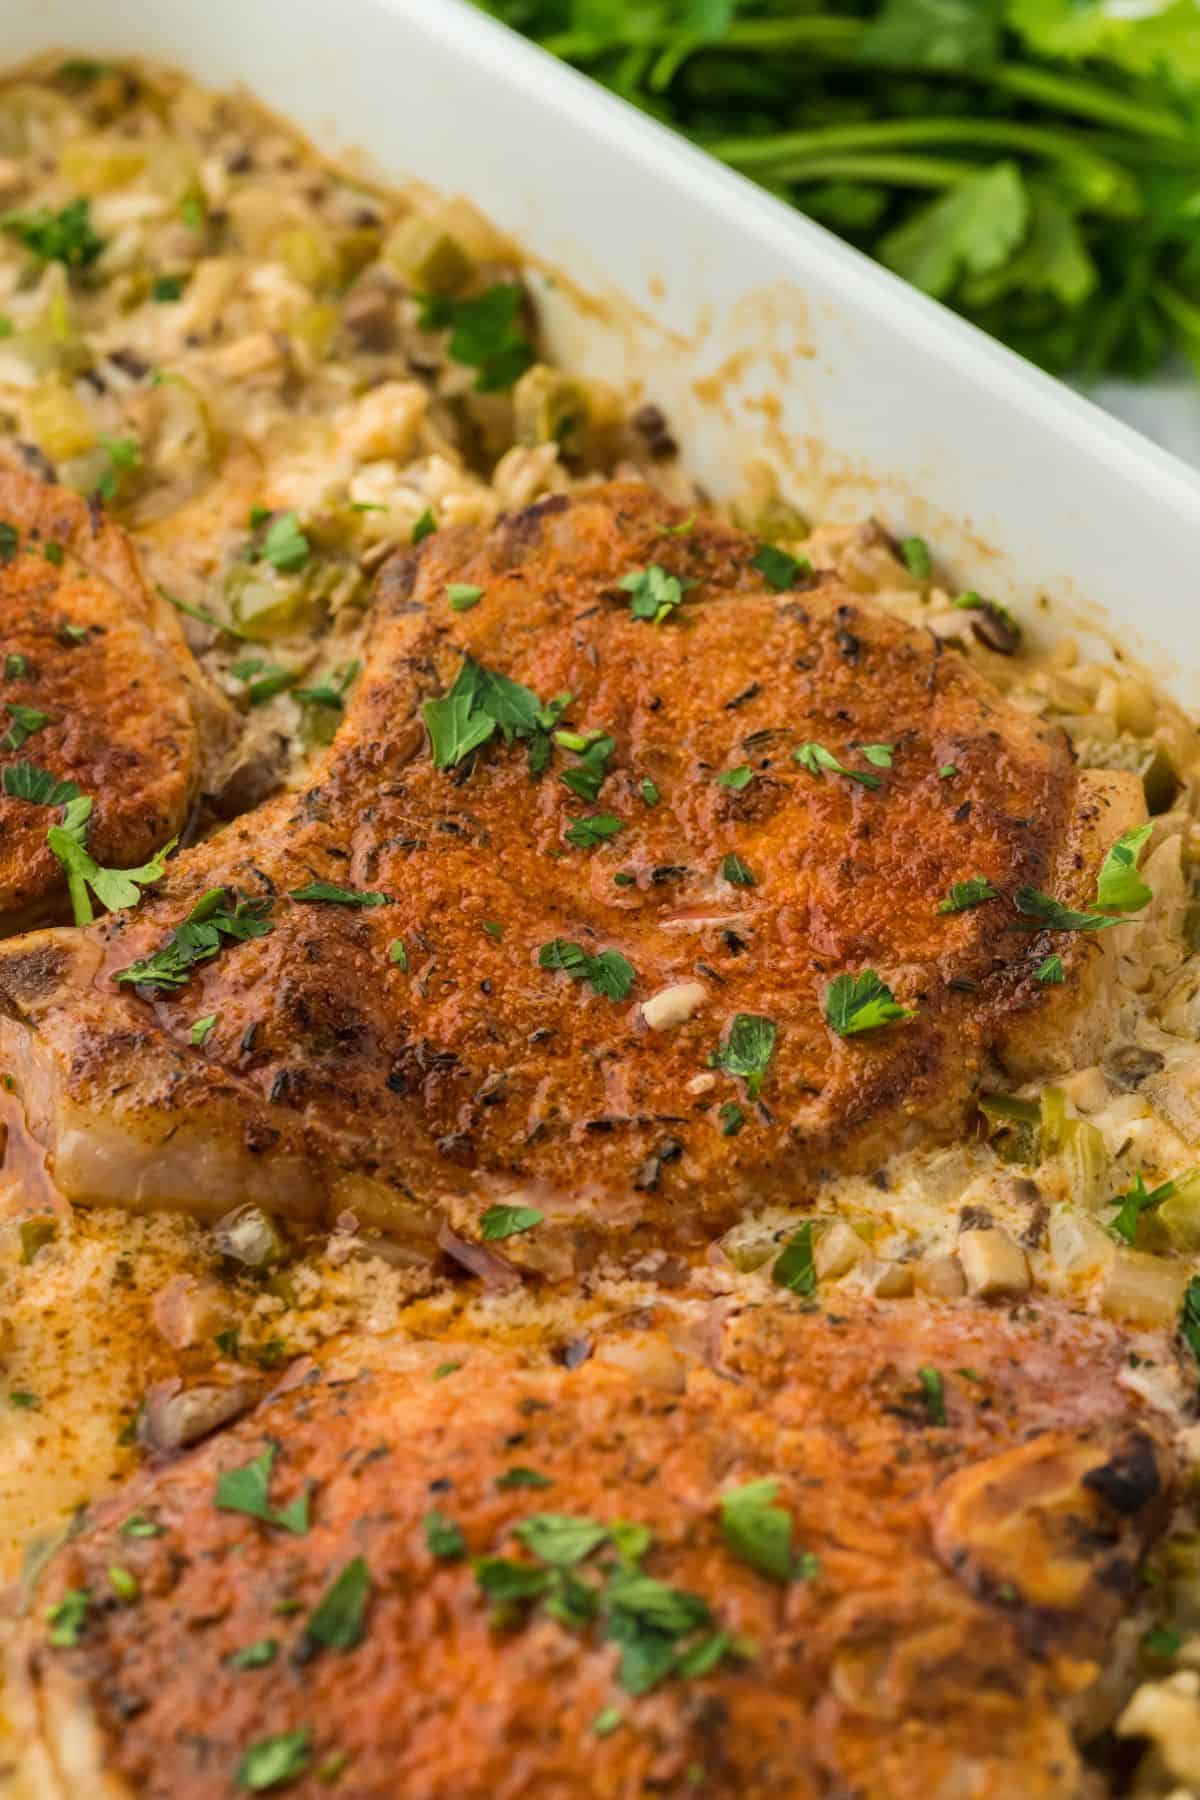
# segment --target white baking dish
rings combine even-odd
[[[302,124],[323,147],[361,147],[384,171],[468,194],[546,266],[571,278],[541,282],[543,307],[560,356],[589,372],[630,379],[665,409],[691,466],[716,494],[736,490],[745,458],[765,447],[777,461],[793,496],[816,515],[849,518],[872,510],[889,524],[927,532],[970,584],[1026,601],[1045,591],[1070,608],[1094,602],[1128,645],[1163,670],[1182,699],[1200,702],[1200,664],[1193,624],[1200,587],[1200,477],[763,193],[456,0],[0,0],[8,61],[54,45],[100,54],[136,53],[174,62],[211,85],[246,84],[271,106]],[[575,301],[576,291],[622,303],[598,308]]]

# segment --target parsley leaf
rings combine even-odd
[[[764,543],[750,560],[750,566],[762,574],[768,585],[778,593],[792,589],[813,575],[813,566],[810,560],[804,556],[797,558],[773,545]]]
[[[607,765],[616,748],[616,740],[609,736],[597,736],[580,751],[579,762],[561,773],[560,780],[584,802],[595,803],[607,774]],[[555,734],[560,741],[564,734]]]
[[[745,1116],[743,1109],[734,1101],[726,1101],[720,1107],[718,1113],[722,1137],[736,1136],[744,1126]]]
[[[1153,897],[1152,890],[1142,881],[1136,870],[1140,855],[1153,830],[1153,824],[1149,822],[1123,833],[1107,852],[1098,877],[1096,906],[1130,912],[1142,909]]]
[[[134,475],[142,466],[143,461],[140,447],[135,439],[128,437],[115,437],[102,434],[98,441],[106,457],[106,465],[97,482],[96,493],[107,502],[114,502],[122,496],[129,484],[128,478]]]
[[[543,1562],[560,1567],[571,1567],[583,1560],[611,1535],[607,1527],[590,1518],[568,1515],[545,1513],[530,1516],[515,1526],[515,1534],[526,1547]]]
[[[647,807],[652,808],[659,804],[661,797],[660,791],[656,784],[649,778],[643,778],[639,784],[639,791],[643,800]]]
[[[772,1477],[753,1481],[725,1492],[721,1497],[721,1526],[724,1539],[731,1551],[761,1574],[782,1583],[790,1581],[793,1571],[792,1537],[794,1520],[787,1510],[774,1504],[780,1483]]]
[[[1018,164],[1006,159],[964,177],[885,236],[879,246],[880,257],[892,270],[937,299],[949,294],[964,273],[979,275],[990,273],[1002,265],[1022,241],[1029,221],[1030,202]]]
[[[540,947],[538,959],[541,968],[565,972],[572,980],[586,980],[597,994],[615,1000],[625,999],[636,979],[636,970],[617,950],[604,950],[593,957],[578,944],[556,938]]]
[[[64,805],[69,801],[80,797],[80,790],[73,780],[61,780],[43,768],[28,762],[19,762],[5,766],[0,779],[5,795],[37,804],[52,806]]]
[[[421,323],[427,329],[450,328],[449,355],[455,360],[477,370],[475,389],[480,392],[506,391],[535,361],[535,352],[524,331],[521,317],[525,299],[524,287],[517,283],[498,283],[472,299],[456,300],[440,295],[424,300]]]
[[[944,1427],[947,1423],[944,1395],[944,1381],[939,1371],[931,1367],[922,1367],[917,1371],[929,1425]]]
[[[306,1487],[286,1508],[279,1509],[269,1503],[269,1490],[273,1466],[277,1452],[275,1444],[269,1442],[260,1456],[237,1468],[222,1472],[216,1482],[215,1503],[218,1509],[244,1514],[295,1535],[304,1535],[309,1527],[310,1488]]]
[[[542,1489],[554,1485],[553,1480],[537,1471],[518,1464],[495,1478],[495,1486],[502,1490],[525,1488]]]
[[[500,730],[507,742],[531,736],[539,726],[540,703],[533,691],[479,664],[466,654],[452,688],[443,697],[425,703],[422,710],[430,735],[434,766],[445,770],[456,766]]]
[[[365,1559],[360,1555],[348,1562],[325,1592],[304,1627],[303,1642],[311,1649],[353,1650],[364,1637],[364,1624],[372,1583]]]
[[[297,571],[306,564],[311,553],[311,544],[300,528],[296,512],[289,510],[272,520],[262,543],[261,554],[278,572],[285,573]]]
[[[918,536],[910,536],[901,540],[899,547],[902,560],[909,573],[920,582],[930,580],[933,571],[932,558],[926,541]]]
[[[445,1561],[460,1561],[466,1556],[466,1546],[464,1535],[458,1524],[436,1509],[424,1515],[422,1523],[426,1546],[432,1556]]]
[[[776,1042],[777,1027],[770,1018],[739,1013],[733,1018],[726,1038],[712,1055],[710,1063],[728,1073],[746,1079],[748,1098],[757,1101]]]
[[[748,866],[736,853],[730,852],[723,859],[721,867],[722,877],[732,885],[747,888],[756,886],[756,879]]]
[[[95,917],[88,890],[111,912],[137,905],[141,888],[159,880],[165,872],[165,858],[178,840],[174,837],[145,865],[125,870],[108,869],[97,864],[86,848],[87,830],[94,803],[87,797],[78,796],[67,802],[62,823],[47,830],[47,845],[64,870],[76,925],[88,925]]]
[[[1062,957],[1053,953],[1042,961],[1035,972],[1035,978],[1038,982],[1049,985],[1063,984],[1065,977],[1065,972]]]
[[[289,898],[298,901],[317,902],[341,905],[354,908],[369,909],[390,904],[390,897],[380,892],[344,888],[323,880],[313,880],[299,888],[289,891]]]
[[[483,597],[484,591],[482,587],[460,583],[450,583],[444,588],[452,610],[462,612],[473,609]]]
[[[71,1589],[66,1592],[62,1600],[54,1607],[47,1609],[45,1616],[51,1628],[48,1635],[51,1646],[55,1648],[72,1648],[77,1645],[88,1621],[88,1616],[91,1600],[90,1592],[85,1589]]]
[[[772,1267],[772,1281],[798,1295],[809,1296],[816,1291],[816,1274],[813,1256],[813,1228],[811,1222],[806,1222],[793,1235],[776,1258]]]
[[[270,1637],[258,1640],[231,1654],[228,1658],[229,1666],[240,1671],[268,1666],[276,1659],[279,1647],[277,1640]]]
[[[971,877],[964,881],[952,883],[948,896],[937,908],[938,914],[953,914],[973,908],[989,900],[999,897],[996,889],[983,877]]]
[[[407,948],[403,939],[399,937],[391,942],[388,949],[388,961],[399,968],[403,972],[407,972],[409,967],[409,958]]]
[[[424,539],[437,531],[438,527],[432,510],[427,506],[415,522],[412,528],[410,541],[413,546],[419,545]]]
[[[116,973],[115,980],[169,991],[187,983],[194,965],[217,956],[225,940],[243,941],[268,935],[274,926],[262,915],[270,909],[271,901],[236,898],[230,909],[226,888],[215,888],[202,895],[162,949]]]
[[[211,1034],[217,1023],[219,1015],[215,1013],[195,1019],[189,1030],[189,1039],[193,1045],[202,1046]]]
[[[868,772],[849,769],[831,752],[821,744],[812,741],[801,744],[793,753],[793,759],[807,771],[820,779],[825,771],[843,775],[869,788],[878,789],[882,784],[881,777]]]
[[[716,785],[735,791],[743,791],[754,779],[754,773],[748,764],[741,764],[729,769],[721,770],[716,777]]]
[[[1142,1170],[1137,1170],[1134,1186],[1125,1193],[1115,1196],[1113,1203],[1119,1205],[1119,1210],[1108,1226],[1113,1235],[1131,1246],[1136,1240],[1139,1220],[1143,1214],[1154,1210],[1177,1192],[1180,1186],[1196,1177],[1197,1171],[1191,1170],[1180,1176],[1168,1180],[1153,1190],[1147,1191]]]
[[[26,740],[51,722],[51,715],[18,703],[7,703],[5,707],[11,722],[7,730],[0,739],[0,750],[18,750]]]
[[[9,211],[0,216],[0,229],[19,239],[26,248],[44,261],[59,261],[69,268],[79,269],[89,266],[102,252],[105,242],[95,231],[91,223],[89,199],[77,198],[64,206],[57,214],[45,207]]]
[[[307,1727],[258,1740],[248,1749],[238,1764],[236,1778],[240,1787],[252,1792],[261,1792],[284,1786],[306,1772],[310,1765],[311,1730]]]
[[[634,618],[660,623],[681,605],[685,593],[699,584],[694,580],[682,579],[670,574],[658,564],[651,564],[646,569],[630,572],[618,580],[617,586],[630,595],[631,612]]]
[[[865,969],[856,976],[841,974],[826,988],[824,1011],[827,1022],[834,1031],[843,1037],[889,1025],[915,1016],[915,1010],[904,1008],[896,1002],[894,994],[873,969]]]
[[[1013,894],[1013,904],[1020,914],[1036,921],[1035,929],[1074,931],[1099,931],[1124,922],[1121,918],[1072,910],[1045,893],[1030,887],[1022,887]]]
[[[592,849],[621,830],[623,824],[615,816],[601,813],[571,821],[564,835],[567,842],[580,849]]]
[[[1184,1292],[1178,1327],[1180,1333],[1198,1363],[1200,1363],[1200,1276],[1192,1276]]]
[[[486,1209],[481,1219],[481,1237],[486,1241],[501,1241],[513,1236],[527,1232],[543,1222],[544,1214],[537,1209],[525,1206],[496,1204]]]

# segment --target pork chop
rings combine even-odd
[[[1060,1800],[1085,1790],[1071,1727],[1107,1659],[1118,1618],[1138,1589],[1138,1560],[1167,1517],[1172,1464],[1147,1413],[1116,1384],[1125,1352],[1115,1329],[1047,1305],[1015,1315],[926,1304],[870,1305],[835,1319],[779,1304],[725,1322],[712,1368],[656,1356],[654,1380],[598,1356],[576,1371],[479,1346],[394,1344],[311,1376],[187,1457],[145,1472],[93,1514],[39,1584],[15,1651],[10,1705],[39,1800],[218,1800],[273,1771],[295,1800],[316,1800],[333,1777],[352,1800],[552,1800],[701,1792],[715,1800],[804,1800],[849,1793],[871,1800],[969,1794],[976,1800]]]
[[[545,1220],[523,1247],[584,1230],[618,1233],[634,1255],[650,1240],[694,1241],[766,1200],[794,1200],[823,1166],[865,1166],[918,1137],[958,1132],[990,1056],[1051,1063],[1066,1041],[1097,1027],[1113,934],[1030,931],[1011,895],[1029,885],[1076,906],[1093,894],[1102,854],[1130,821],[1126,789],[1078,770],[1063,733],[1005,702],[960,656],[837,585],[765,558],[752,538],[710,519],[690,521],[645,486],[626,484],[544,502],[492,531],[444,530],[387,566],[379,584],[367,664],[335,742],[304,792],[282,795],[176,859],[153,896],[85,932],[38,934],[6,945],[0,958],[0,1044],[59,1188],[72,1200],[222,1212],[243,1198],[304,1218],[343,1210],[428,1241],[445,1222],[471,1233],[489,1203],[526,1205]],[[196,906],[223,908],[211,954],[190,958],[172,936]],[[995,897],[948,912],[954,883],[991,883]],[[1049,951],[1062,953],[1064,980],[1053,987],[1037,978]],[[847,990],[857,981],[876,995],[864,1016]]]
[[[208,754],[220,746],[230,711],[194,663],[173,610],[148,588],[127,535],[76,495],[10,468],[0,466],[0,676],[0,731],[0,927],[10,930],[69,911],[62,869],[47,846],[47,826],[61,815],[27,796],[13,768],[29,764],[95,800],[87,847],[97,863],[121,867],[144,864],[184,823],[200,785]]]

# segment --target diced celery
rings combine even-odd
[[[1175,1192],[1158,1207],[1157,1218],[1165,1229],[1173,1247],[1188,1254],[1200,1251],[1200,1173],[1194,1173],[1180,1180]]]
[[[1066,1109],[1066,1096],[1062,1090],[1048,1086],[1042,1093],[1040,1102],[1041,1116],[1041,1142],[1043,1155],[1054,1154],[1060,1146],[1067,1120]]]
[[[307,630],[314,623],[317,610],[317,599],[299,578],[275,576],[261,566],[237,565],[226,579],[226,593],[234,620],[242,636],[254,641],[284,636]]]
[[[588,397],[581,385],[562,372],[538,363],[523,374],[513,389],[514,428],[516,440],[520,445],[529,446],[554,441],[569,449],[576,445],[586,429],[589,419]]]
[[[306,348],[312,356],[320,358],[329,353],[339,325],[338,308],[331,303],[318,301],[307,307],[289,326],[290,335]]]
[[[87,453],[97,444],[97,430],[89,410],[72,385],[57,375],[49,375],[35,386],[28,396],[27,405],[30,434],[37,445],[51,460],[56,462]]]
[[[988,1140],[992,1148],[1003,1160],[1033,1166],[1040,1160],[1041,1142],[1041,1108],[1038,1101],[1005,1094],[983,1094],[977,1105],[986,1123]]]
[[[122,186],[137,178],[146,167],[146,151],[142,145],[115,137],[96,136],[71,139],[63,147],[60,157],[60,171],[73,190],[89,196],[97,195]]]
[[[804,516],[793,506],[776,496],[756,507],[735,507],[737,522],[760,539],[771,543],[796,541],[809,535],[809,525]]]
[[[1096,1207],[1112,1197],[1109,1157],[1102,1133],[1096,1126],[1080,1119],[1066,1119],[1062,1128],[1061,1158],[1069,1179],[1072,1198],[1083,1207]]]
[[[382,233],[377,227],[359,227],[338,234],[334,245],[338,268],[339,286],[348,286],[360,272],[379,255],[382,241]]]
[[[332,285],[338,276],[338,260],[332,244],[324,233],[309,227],[293,227],[281,233],[274,244],[274,255],[295,279],[310,289],[316,290]]]
[[[398,225],[386,242],[383,252],[384,259],[402,278],[409,287],[420,293],[452,294],[462,287],[472,274],[473,266],[470,258],[458,243],[434,222],[414,213]]]

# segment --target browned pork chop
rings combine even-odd
[[[337,1791],[351,1800],[571,1800],[703,1794],[714,1800],[929,1800],[1063,1800],[1086,1790],[1070,1722],[1105,1725],[1103,1695],[1090,1696],[1168,1506],[1171,1465],[1152,1420],[1117,1384],[1125,1349],[1114,1329],[1046,1305],[1012,1319],[988,1310],[913,1304],[861,1307],[835,1319],[778,1304],[726,1322],[713,1370],[657,1353],[645,1374],[597,1358],[574,1372],[480,1347],[395,1345],[369,1370],[352,1362],[313,1376],[188,1457],[138,1476],[118,1499],[101,1504],[39,1585],[14,1657],[12,1705],[39,1800],[220,1800],[274,1771],[295,1800]]]
[[[8,929],[69,912],[63,871],[47,847],[46,832],[61,814],[14,791],[13,765],[31,764],[94,799],[87,849],[97,862],[119,868],[143,864],[183,824],[200,785],[207,753],[223,735],[228,709],[199,671],[183,638],[175,612],[148,588],[126,533],[73,493],[0,466],[0,518],[6,537],[0,575],[0,753],[5,785],[0,795],[0,923]]]
[[[71,1199],[221,1211],[247,1197],[297,1215],[331,1215],[347,1205],[394,1229],[431,1237],[442,1220],[469,1231],[488,1202],[527,1203],[555,1224],[686,1241],[767,1200],[792,1199],[828,1160],[859,1167],[923,1133],[957,1131],[989,1054],[1024,1064],[1076,1058],[1081,1034],[1102,1029],[1108,941],[1024,931],[1008,896],[1029,883],[1077,905],[1093,893],[1101,854],[1130,821],[1126,788],[1079,772],[1063,734],[1006,704],[960,657],[823,578],[776,590],[755,565],[755,541],[710,519],[692,524],[645,486],[620,485],[541,504],[492,531],[446,530],[388,566],[380,583],[367,665],[335,743],[305,792],[283,795],[177,859],[152,898],[82,934],[50,933],[8,944],[0,962],[1,1044],[57,1183]],[[184,968],[181,986],[115,985],[117,973],[160,951],[204,894],[252,897],[272,930]],[[832,983],[876,970],[910,1017],[843,1037],[826,1021]],[[525,693],[477,675],[502,726],[478,743],[479,696],[441,705],[433,756],[420,709],[459,679],[465,655]],[[1001,896],[953,914],[938,910],[954,882],[989,880]],[[1067,980],[1048,989],[1035,976],[1050,948],[1063,953]],[[294,896],[315,881],[354,891],[323,899]]]

